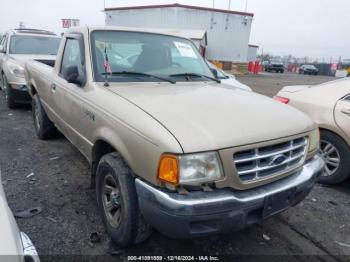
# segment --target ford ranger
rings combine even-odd
[[[319,132],[317,127],[304,113],[264,96],[238,88],[228,87],[215,78],[216,72],[210,69],[192,42],[185,38],[138,29],[111,27],[77,27],[67,31],[63,37],[54,67],[37,61],[27,61],[25,68],[26,81],[32,100],[34,124],[37,136],[42,139],[53,137],[58,129],[78,148],[91,165],[91,180],[96,189],[96,195],[103,222],[112,239],[121,246],[128,246],[145,240],[154,228],[173,238],[186,238],[232,232],[258,222],[297,204],[309,193],[324,168],[324,162],[317,154],[319,142]]]

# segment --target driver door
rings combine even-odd
[[[78,69],[78,73],[82,78],[86,79],[84,50],[83,35],[75,34],[67,37],[63,54],[59,73],[51,84],[51,90],[54,102],[55,111],[59,119],[59,128],[70,141],[84,154],[88,151],[90,145],[86,138],[83,136],[82,127],[87,125],[83,122],[90,121],[85,117],[84,108],[84,100],[86,89],[84,86],[86,81],[82,81],[82,84],[74,83],[70,83],[66,78],[66,73],[70,68],[75,67]]]

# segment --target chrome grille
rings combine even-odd
[[[234,153],[233,157],[236,168],[241,181],[250,181],[274,175],[280,173],[287,172],[292,169],[296,168],[302,164],[306,153],[308,141],[306,137],[302,137],[285,142],[262,147],[247,150]]]

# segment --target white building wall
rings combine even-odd
[[[207,30],[208,44],[206,51],[206,56],[209,60],[232,61],[246,61],[248,54],[248,43],[250,36],[252,17],[235,14],[229,14],[225,13],[191,9],[180,7],[166,7],[161,8],[122,10],[114,10],[106,12],[106,24],[109,25],[148,28],[146,27],[157,28],[192,29],[197,30]]]
[[[258,60],[257,59],[257,55],[258,47],[249,46],[248,49],[248,54],[247,61],[249,62]]]

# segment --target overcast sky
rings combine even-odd
[[[292,54],[298,56],[306,56],[322,58],[328,60],[332,57],[337,60],[341,56],[345,58],[350,58],[350,26],[349,20],[350,0],[248,0],[248,12],[255,13],[250,42],[261,46],[260,51],[281,55]],[[0,32],[6,31],[7,29],[17,27],[20,21],[24,22],[27,27],[34,27],[52,30],[58,33],[62,31],[61,26],[61,18],[76,18],[81,20],[81,24],[99,25],[104,23],[103,6],[103,0],[1,0],[0,7]],[[176,0],[172,1],[164,0],[106,0],[106,7],[155,4],[167,4],[176,2],[186,4],[211,7],[213,0]],[[245,11],[246,0],[231,0],[231,10]],[[215,8],[228,8],[229,0],[215,0]]]

